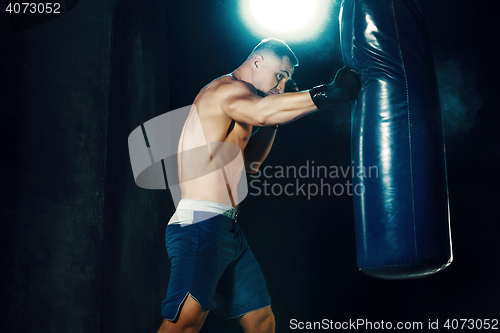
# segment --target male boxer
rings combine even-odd
[[[205,161],[202,156],[194,163],[186,160],[186,152],[205,143],[231,143],[241,150],[247,172],[254,173],[267,156],[272,146],[278,125],[285,124],[320,109],[356,98],[360,88],[360,82],[356,73],[348,68],[340,69],[333,83],[316,87],[308,91],[284,93],[287,82],[292,83],[291,78],[298,61],[295,55],[284,42],[276,39],[266,39],[257,45],[243,64],[232,73],[216,79],[204,87],[196,97],[183,129],[179,145],[178,167],[182,198],[174,215],[169,222],[166,233],[167,249],[171,263],[171,272],[167,295],[162,305],[162,314],[164,321],[158,332],[199,332],[210,310],[226,319],[236,318],[247,333],[262,332],[274,332],[274,316],[270,306],[270,300],[262,273],[236,221],[238,200],[229,176],[217,171],[216,161],[220,152],[210,144],[206,145],[208,152]],[[211,172],[202,177],[188,177],[188,168],[208,168]],[[253,126],[260,130],[252,135]]]

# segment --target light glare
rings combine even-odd
[[[319,0],[242,0],[241,13],[249,27],[255,32],[265,37],[273,37],[285,39],[295,39],[308,37],[317,32],[321,26],[330,8],[330,1],[323,0],[320,7]]]

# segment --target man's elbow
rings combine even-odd
[[[247,174],[256,174],[259,170],[259,166],[260,168],[261,163],[257,162],[253,162],[249,164],[246,164],[245,169]]]
[[[258,170],[254,170],[250,168],[246,168],[246,174],[252,175],[256,174]]]

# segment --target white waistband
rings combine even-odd
[[[215,213],[220,214],[226,211],[233,209],[233,207],[223,204],[215,202],[205,200],[193,199],[181,199],[177,207],[178,210],[187,210],[202,211]]]

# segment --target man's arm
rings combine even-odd
[[[256,173],[269,153],[273,144],[277,129],[277,125],[274,126],[258,128],[256,132],[253,133],[244,151],[246,172],[250,174]],[[286,82],[285,92],[297,92],[300,90],[294,80],[291,79]]]
[[[260,166],[263,162],[269,153],[273,144],[274,140],[277,130],[273,125],[269,127],[262,127],[252,136],[244,150],[245,164],[246,172],[252,174],[256,173]]]
[[[230,118],[236,121],[257,126],[267,126],[288,123],[317,110],[309,92],[288,93],[263,97],[258,96],[254,88],[247,83],[240,81],[236,81],[219,87],[218,91],[222,96],[221,108]]]
[[[280,94],[263,97],[258,96],[254,87],[248,83],[241,81],[234,81],[230,83],[222,85],[217,89],[221,97],[221,108],[230,118],[240,122],[250,124],[254,126],[269,126],[279,124],[286,124],[315,111],[318,109],[322,109],[339,102],[346,102],[356,98],[361,88],[361,83],[357,73],[348,67],[344,67],[338,71],[334,80],[332,83],[315,87],[307,91]]]

